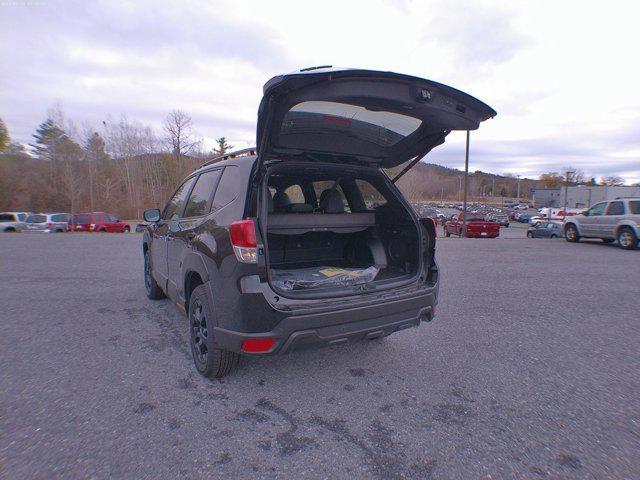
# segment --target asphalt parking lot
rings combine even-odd
[[[204,379],[195,372],[188,349],[186,318],[169,301],[147,301],[142,282],[141,236],[132,234],[0,235],[0,240],[0,478],[341,478],[500,479],[504,478],[621,479],[640,478],[640,310],[640,251],[631,252],[597,242],[570,244],[564,241],[500,238],[495,240],[439,239],[437,251],[442,274],[439,314],[435,321],[379,341],[295,353],[287,356],[245,360],[235,374],[217,382]]]

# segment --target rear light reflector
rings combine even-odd
[[[44,225],[47,227],[52,227],[53,225],[53,223],[49,222],[48,222]]]
[[[243,263],[257,263],[257,249],[255,228],[253,221],[249,219],[250,220],[242,220],[234,222],[229,226],[229,231],[232,245],[236,256],[238,260]]]
[[[270,351],[276,342],[276,338],[263,338],[259,339],[247,339],[242,343],[241,350],[245,352],[258,353],[264,353]]]

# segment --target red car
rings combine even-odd
[[[73,231],[80,231],[91,232],[89,231],[102,232],[129,233],[131,228],[129,224],[110,214],[102,212],[95,212],[91,213],[78,213],[73,216],[70,228]]]
[[[466,213],[466,237],[469,238],[495,238],[499,236],[500,228],[500,222],[487,221],[483,215],[478,213]],[[460,213],[451,220],[447,221],[444,226],[446,238],[452,235],[462,236],[463,224],[463,220],[465,213]]]

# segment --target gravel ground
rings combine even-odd
[[[640,251],[630,252],[597,242],[569,244],[561,240],[492,239],[440,239],[437,247],[442,276],[440,309],[435,321],[376,342],[352,344],[276,357],[244,360],[239,371],[221,381],[209,381],[195,373],[188,349],[186,319],[169,301],[149,302],[144,295],[139,235],[102,234],[36,235],[0,235],[0,479],[54,478],[302,478],[539,479],[640,479],[640,355]]]

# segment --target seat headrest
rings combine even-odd
[[[290,203],[291,205],[291,200],[287,194],[283,191],[277,191],[273,197],[273,201],[275,210],[284,210]]]
[[[320,210],[324,213],[344,213],[344,206],[342,196],[338,190],[334,189],[328,189],[323,191],[320,197]]]

